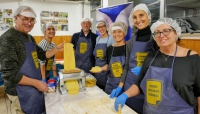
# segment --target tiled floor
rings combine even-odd
[[[16,113],[13,109],[13,107],[10,102],[10,101],[5,94],[3,90],[3,86],[0,86],[0,114],[16,114]]]

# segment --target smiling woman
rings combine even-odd
[[[199,103],[200,105],[200,82],[199,84],[200,78],[200,62],[199,55],[194,51],[181,47],[176,44],[176,40],[181,36],[181,29],[179,25],[178,25],[176,21],[170,18],[161,18],[151,25],[151,29],[154,39],[160,48],[159,50],[153,52],[149,52],[149,53],[146,57],[144,62],[138,79],[135,84],[134,84],[123,94],[127,94],[127,98],[137,96],[142,91],[145,96],[145,100],[143,110],[144,114],[154,113],[157,114],[199,114],[200,110]],[[116,104],[121,102],[119,100]]]
[[[102,89],[104,90],[105,88],[106,83],[107,79],[108,72],[104,69],[107,69],[108,65],[107,64],[107,57],[106,53],[107,47],[108,47],[114,43],[114,40],[111,34],[110,36],[108,33],[108,28],[107,30],[108,26],[107,23],[103,20],[101,20],[97,22],[96,26],[98,31],[100,35],[100,36],[97,37],[95,48],[93,52],[93,54],[95,57],[95,66],[98,66],[102,68],[100,69],[104,71],[103,72],[99,72],[94,74],[94,75],[97,80],[97,86]]]
[[[150,25],[151,19],[151,14],[146,4],[137,4],[132,10],[129,17],[129,23],[132,28],[133,26],[138,30],[133,32],[135,33],[132,37],[126,44],[126,62],[124,70],[118,87],[112,91],[111,95],[112,99],[113,97],[117,97],[121,91],[123,87],[125,91],[129,89],[129,87],[137,81],[140,70],[144,60],[148,52],[150,52],[154,50],[154,44],[156,45],[155,41],[151,38],[152,34],[151,33],[149,23]],[[124,93],[116,99],[116,103],[115,105],[116,111],[118,108],[118,103],[123,105],[126,102],[127,105],[139,113],[143,113],[143,110],[144,96],[142,93],[135,97],[130,98],[126,101],[127,97],[128,98],[126,94]]]
[[[126,46],[125,37],[127,33],[127,27],[125,23],[121,22],[114,22],[110,27],[110,31],[116,43],[108,47],[106,52],[107,56],[107,61],[109,73],[108,75],[108,79],[106,85],[105,91],[108,95],[109,94],[111,93],[113,89],[117,88],[118,85],[120,81],[121,76],[123,72],[123,69],[125,65],[125,56]]]
[[[50,50],[56,47],[56,46],[54,42],[52,42],[52,40],[56,33],[54,25],[50,23],[47,23],[43,25],[42,30],[43,35],[44,33],[44,39],[37,45],[39,46],[45,51]],[[38,60],[40,61],[40,66],[42,77],[42,81],[46,83],[46,79],[47,81],[50,77],[50,70],[54,71],[53,72],[53,76],[51,77],[54,77],[57,82],[58,80],[56,69],[56,67],[55,54],[54,56],[48,59],[43,61],[42,60]]]

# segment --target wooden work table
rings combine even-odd
[[[75,95],[71,95],[67,94],[68,93],[62,95],[58,92],[52,93],[45,93],[45,98],[46,114],[106,114],[106,112],[110,114],[117,114],[117,113],[114,109],[114,103],[114,99],[112,100],[113,102],[109,103],[106,104],[107,100],[110,100],[109,95],[108,95],[96,86],[92,87],[87,87],[85,92],[79,92],[79,93]],[[122,109],[121,114],[138,114],[133,110],[129,108],[129,107],[125,105]],[[99,100],[104,99],[100,104]],[[98,112],[95,112],[96,111]]]

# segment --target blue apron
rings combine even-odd
[[[98,43],[97,41],[97,43],[93,52],[93,55],[96,57],[95,62],[95,66],[103,67],[103,66],[107,64],[107,58],[106,54],[108,39],[109,41],[109,35],[106,43]],[[104,71],[102,72],[97,74],[95,73],[94,75],[97,80],[97,84],[104,86],[106,85],[107,78],[108,72],[109,71]],[[98,41],[101,39],[99,37],[99,40]]]
[[[79,40],[78,40],[75,52],[76,67],[78,67],[78,68],[83,70],[88,73],[89,73],[90,68],[91,69],[94,62],[92,58],[93,55],[92,54],[93,51],[91,39],[91,35],[90,33],[90,38],[80,37],[79,35]],[[81,33],[80,34],[81,36]]]
[[[142,42],[136,41],[137,36],[135,34],[134,39],[134,40],[131,53],[129,57],[129,67],[126,79],[124,86],[124,91],[128,90],[132,85],[133,84],[137,81],[138,77],[137,75],[131,72],[131,69],[137,66],[138,63],[136,59],[137,59],[136,53],[137,54],[139,52],[148,52],[153,51],[153,46],[151,42]],[[126,104],[130,107],[136,111],[140,113],[142,113],[144,101],[144,95],[145,94],[141,93],[138,95],[127,99]]]
[[[114,45],[113,48],[110,61],[109,64],[109,68],[108,66],[110,73],[109,71],[108,79],[106,85],[105,91],[108,95],[109,94],[111,93],[113,89],[117,88],[117,86],[118,86],[120,82],[121,74],[123,73],[123,69],[125,65],[125,54],[124,55],[112,57],[114,56],[112,56],[114,51]],[[124,49],[124,53],[125,53],[125,49]],[[124,47],[125,48],[125,44]]]
[[[45,111],[44,96],[43,92],[38,91],[35,87],[31,86],[28,86],[16,84],[17,95],[18,95],[20,103],[22,110],[25,114],[40,114],[44,112]],[[19,72],[24,75],[30,78],[37,79],[37,80],[41,80],[41,74],[38,61],[37,53],[36,48],[36,44],[33,42],[25,42],[26,54],[26,58],[24,63],[20,69]]]
[[[173,86],[172,80],[173,74],[173,69],[177,47],[176,49],[171,68],[166,68],[151,66],[151,65],[155,59],[159,51],[158,51],[153,59],[150,64],[145,76],[142,81],[141,80],[140,86],[146,97],[145,96],[144,110],[144,114],[194,114],[194,108],[184,101],[177,92]]]
[[[49,78],[51,73],[50,72],[51,69],[53,65],[55,56],[52,56],[52,57],[46,60],[45,66],[46,70],[45,77],[47,80]]]

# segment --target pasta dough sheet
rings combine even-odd
[[[68,103],[63,104],[63,107],[65,111],[65,114],[117,114],[117,113],[114,108],[114,103],[115,99],[110,99],[109,96],[105,96],[105,97],[89,99],[90,100],[83,100],[71,102],[66,102]],[[132,114],[136,114],[136,113],[126,106],[125,105],[121,111],[122,114],[127,114],[131,112]]]
[[[67,80],[65,83],[66,87],[68,91],[68,94],[78,94],[79,90],[79,88],[78,81],[76,80]]]

